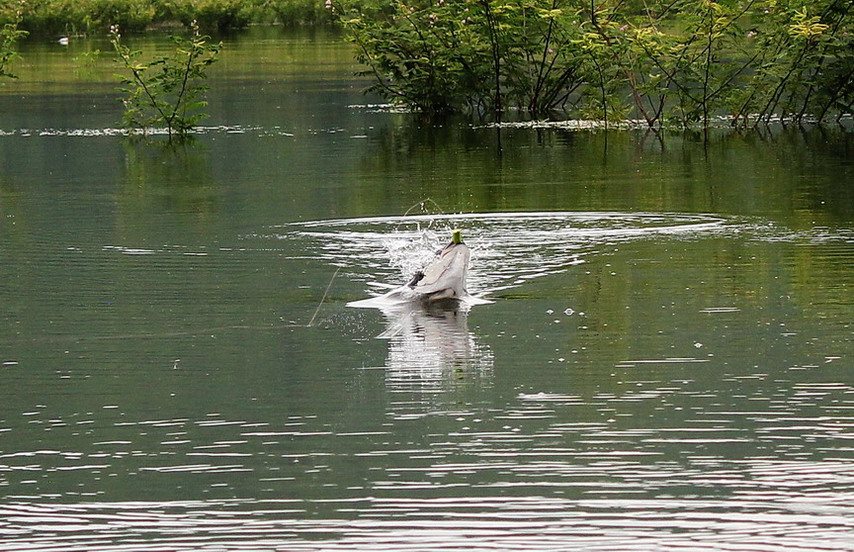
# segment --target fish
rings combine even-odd
[[[379,297],[346,303],[348,307],[365,308],[383,308],[405,303],[420,303],[426,306],[463,301],[470,297],[466,287],[466,283],[471,253],[469,248],[462,239],[461,230],[453,230],[451,241],[438,252],[436,256],[424,269],[417,272],[408,283]]]
[[[441,250],[436,257],[423,271],[419,271],[407,285],[412,289],[420,300],[427,302],[451,299],[461,299],[468,296],[466,285],[467,273],[470,260],[470,249],[462,240],[460,230],[454,230],[452,237],[452,241]]]

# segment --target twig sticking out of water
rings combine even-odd
[[[316,309],[313,315],[308,323],[306,327],[311,327],[323,304],[326,298],[334,280],[340,270],[340,267],[338,267],[332,276]]]

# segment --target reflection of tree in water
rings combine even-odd
[[[467,310],[454,305],[423,307],[420,303],[383,311],[387,319],[387,328],[379,337],[389,340],[389,352],[386,365],[386,380],[389,391],[396,393],[417,393],[416,403],[427,406],[440,406],[444,403],[456,402],[456,398],[441,399],[444,395],[473,386],[480,389],[490,378],[494,360],[492,352],[486,345],[479,343],[475,335],[467,327]],[[396,403],[398,411],[403,403]]]
[[[180,213],[204,219],[219,208],[218,200],[221,191],[213,172],[210,153],[204,148],[191,144],[172,144],[158,141],[142,142],[127,140],[125,144],[125,180],[127,184],[122,197],[128,199],[130,206],[134,207],[141,202],[151,202],[159,209],[169,212]]]

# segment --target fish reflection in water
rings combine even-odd
[[[390,401],[390,409],[393,416],[400,419],[417,418],[436,412],[457,409],[458,395],[474,388],[488,388],[493,366],[493,352],[468,329],[468,316],[472,303],[485,302],[468,296],[461,300],[455,298],[435,301],[402,300],[394,295],[387,295],[349,305],[361,308],[371,307],[379,309],[386,319],[386,328],[376,338],[388,340],[389,348],[385,368],[385,379],[388,390],[399,395],[397,400]]]
[[[434,412],[458,409],[459,395],[491,387],[491,378],[494,359],[492,350],[480,341],[468,327],[469,306],[456,300],[428,303],[410,302],[391,308],[380,309],[386,319],[386,329],[376,337],[389,341],[388,354],[384,369],[387,389],[399,397],[390,403],[390,413],[398,419],[417,418]]]
[[[484,370],[492,367],[492,355],[488,348],[480,344],[467,326],[468,308],[456,300],[428,304],[412,303],[393,309],[382,310],[387,320],[387,328],[377,337],[390,340],[388,367],[398,378],[419,380],[426,385],[440,375],[452,370],[465,369]]]

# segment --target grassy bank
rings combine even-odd
[[[164,26],[189,26],[194,19],[205,32],[238,29],[254,23],[294,25],[315,24],[332,24],[332,18],[325,6],[325,0],[24,0],[3,0],[1,6],[6,21],[16,12],[20,13],[21,19],[20,27],[34,35],[51,35],[106,34],[110,26],[116,24],[126,31],[137,31]]]

